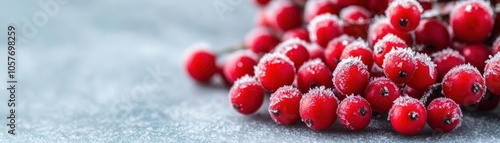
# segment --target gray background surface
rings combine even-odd
[[[428,126],[418,135],[409,137],[399,135],[392,130],[388,121],[383,117],[376,118],[370,124],[368,128],[361,132],[346,132],[337,122],[330,130],[323,132],[314,132],[301,123],[287,127],[275,124],[266,112],[267,100],[261,109],[254,115],[244,116],[233,111],[229,106],[227,96],[228,89],[222,86],[210,87],[196,84],[187,77],[182,68],[182,56],[186,47],[195,42],[205,41],[211,43],[216,50],[239,42],[248,30],[253,27],[256,10],[249,1],[237,0],[230,4],[231,0],[188,0],[176,1],[145,0],[141,1],[127,0],[70,0],[64,4],[60,0],[58,11],[52,16],[48,16],[47,23],[36,26],[38,33],[31,35],[21,34],[22,40],[18,50],[18,77],[17,136],[13,137],[7,134],[6,118],[8,115],[6,90],[2,88],[0,99],[0,142],[256,142],[409,142],[426,142],[430,141],[451,142],[500,142],[500,111],[477,113],[466,113],[461,127],[449,134],[434,134]],[[22,20],[33,21],[33,16],[44,11],[38,0],[0,0],[0,39],[6,39],[5,30],[8,24],[14,23],[20,30],[27,23]],[[222,3],[228,4],[233,9],[223,14],[217,13],[215,5]],[[6,49],[0,51],[0,59],[6,59]],[[150,69],[160,70],[162,74],[151,74]],[[0,69],[6,69],[6,64],[0,61]],[[153,86],[144,86],[144,80],[148,81]],[[0,75],[6,75],[6,70],[0,70]],[[157,75],[157,80],[151,80],[152,75]],[[0,87],[6,87],[5,82],[0,83]],[[7,77],[2,76],[3,82]],[[6,43],[0,42],[3,47]]]

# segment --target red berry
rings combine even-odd
[[[280,42],[280,40],[270,32],[267,28],[261,27],[256,27],[247,34],[244,40],[244,46],[256,53],[265,53],[269,52],[275,48]]]
[[[446,97],[450,98],[460,105],[464,105],[465,106],[474,104],[479,102],[481,98],[486,92],[486,88],[485,81],[477,69],[469,64],[464,64],[453,68],[447,73],[443,79],[443,92]]]
[[[406,42],[407,45],[412,45],[413,42],[412,41],[411,35],[409,33],[401,32],[397,30],[394,29],[390,24],[387,18],[383,17],[375,17],[375,22],[372,23],[368,31],[368,40],[369,44],[373,46],[375,44],[381,39],[388,34],[391,33],[402,39]]]
[[[292,29],[300,27],[302,24],[301,14],[302,14],[299,8],[297,7],[291,2],[287,0],[274,0],[270,2],[266,8],[266,16],[269,21],[270,25],[276,30],[280,31],[285,32]]]
[[[308,93],[303,96],[301,100],[299,109],[302,120],[308,127],[314,130],[325,130],[329,128],[335,121],[337,117],[336,111],[338,106],[338,100],[330,89],[325,89],[325,87],[316,87],[318,88],[311,89]]]
[[[436,52],[444,49],[450,46],[450,34],[448,30],[446,25],[439,21],[435,19],[424,19],[415,30],[415,42],[419,45],[423,46],[423,50],[422,48],[421,51],[428,54]]]
[[[297,29],[293,29],[288,31],[284,33],[282,37],[282,41],[284,41],[295,38],[298,38],[307,42],[310,42],[309,33],[306,28],[295,28]]]
[[[331,80],[332,76],[331,72],[327,66],[319,59],[315,59],[307,62],[299,68],[297,75],[297,83],[298,87],[302,93],[306,93],[310,90],[309,89],[321,86],[325,86],[327,88],[333,88],[333,84]]]
[[[385,59],[385,55],[395,48],[404,48],[408,47],[406,43],[400,38],[393,34],[390,33],[386,35],[373,46],[374,49],[373,56],[375,62],[378,66],[382,67],[384,59]]]
[[[389,79],[385,77],[378,77],[371,80],[370,81],[367,86],[365,92],[365,97],[370,104],[373,110],[374,111],[380,113],[387,113],[392,106],[394,101],[399,97],[400,97],[401,93],[398,87]]]
[[[339,8],[337,8],[334,2],[330,0],[310,0],[306,2],[306,3],[304,11],[304,18],[307,23],[308,23],[314,18],[319,15],[321,15],[327,13],[338,15],[339,13]]]
[[[348,59],[346,58],[353,57],[360,57],[362,61],[368,67],[366,68],[371,69],[374,62],[373,57],[373,53],[371,49],[366,42],[363,41],[365,40],[359,39],[347,45],[343,51],[341,56],[340,57],[341,60]]]
[[[253,0],[254,4],[255,4],[259,7],[261,7],[261,8],[266,6],[271,0]]]
[[[427,117],[426,109],[423,104],[416,99],[406,96],[401,96],[395,101],[393,106],[389,112],[389,119],[391,123],[393,129],[397,132],[403,135],[414,135],[420,132],[424,127],[426,123]]]
[[[362,130],[367,127],[370,122],[372,113],[370,105],[367,100],[362,97],[358,95],[356,96],[352,95],[350,96],[349,96],[340,103],[337,110],[337,113],[340,124],[346,129],[355,131]]]
[[[497,37],[495,41],[494,42],[493,46],[492,47],[492,55],[494,55],[500,52],[500,37]],[[500,15],[499,16],[500,18]]]
[[[478,43],[484,41],[489,35],[493,28],[493,11],[490,5],[486,2],[477,0],[479,1],[469,1],[459,2],[452,11],[450,17],[450,24],[452,28],[455,38],[461,41],[469,43]]]
[[[355,40],[351,37],[346,35],[342,35],[342,36],[336,38],[329,42],[329,43],[325,49],[324,52],[325,59],[325,63],[329,66],[330,69],[334,70],[337,66],[337,65],[340,61],[340,57],[343,51],[347,45],[354,41]]]
[[[359,94],[363,92],[365,88],[369,81],[369,71],[366,65],[361,61],[360,57],[348,57],[350,58],[345,59],[340,62],[336,68],[333,73],[333,83],[337,90],[344,95],[357,94]]]
[[[493,110],[499,105],[500,101],[500,95],[495,95],[488,91],[487,92],[485,95],[478,104],[479,104],[478,109],[484,111],[489,111]]]
[[[274,93],[272,94],[271,95],[269,103],[269,108],[268,110],[272,119],[277,123],[279,124],[288,125],[294,124],[300,120],[299,107],[302,96],[301,92],[295,88],[291,86],[284,86],[280,88]]]
[[[340,13],[340,17],[346,25],[344,27],[343,31],[347,34],[356,38],[360,37],[361,38],[366,39],[369,26],[370,25],[366,22],[371,19],[371,12],[370,12],[366,9],[360,6],[354,5],[341,9]]]
[[[437,78],[437,73],[436,66],[435,64],[427,54],[418,53],[415,57],[416,63],[416,67],[415,72],[413,76],[407,83],[407,85],[418,90],[423,91],[427,91],[428,87],[432,85],[436,82]]]
[[[407,83],[412,76],[414,75],[416,68],[415,54],[411,49],[407,48],[397,48],[390,51],[390,52],[385,55],[385,59],[383,64],[382,67],[384,68],[384,72],[387,77],[397,84]]]
[[[247,75],[253,76],[254,74],[254,67],[257,63],[257,55],[249,51],[240,51],[242,52],[233,53],[231,56],[224,65],[223,68],[223,74],[227,81],[231,84],[232,84],[239,78],[243,76],[249,74]]]
[[[208,49],[209,45],[204,43],[200,43],[191,46],[188,54],[185,59],[184,62],[185,69],[192,79],[196,80],[196,81],[204,83],[209,81],[216,72],[217,72],[216,57],[214,53]]]
[[[370,70],[370,76],[373,77],[385,77],[385,76],[384,72],[382,68],[375,64],[371,67],[373,68]]]
[[[308,27],[308,30],[310,34],[310,38],[312,42],[314,42],[323,47],[326,47],[328,43],[329,42],[333,39],[341,35],[342,35],[342,26],[337,16],[327,13],[318,16],[313,19],[310,23]]]
[[[427,112],[428,116],[427,121],[430,127],[435,131],[447,133],[452,131],[458,127],[460,126],[462,114],[460,109],[458,105],[452,100],[447,98],[438,98],[434,100],[427,106]]]
[[[489,49],[486,45],[482,44],[473,44],[471,45],[467,45],[461,49],[461,53],[466,60],[468,62],[475,67],[482,73],[484,72],[485,65],[486,65],[485,61],[488,60],[488,55],[489,57],[491,53]]]
[[[500,95],[500,53],[498,53],[485,62],[487,63],[486,64],[484,76],[486,83],[486,85],[489,91],[496,95]]]
[[[262,104],[264,100],[264,91],[261,86],[256,80],[254,77],[251,77],[247,75],[245,75],[236,81],[229,91],[229,97],[232,107],[238,112],[246,115],[251,114],[255,112],[259,109]]]
[[[269,21],[268,20],[266,16],[266,13],[264,9],[260,9],[257,14],[255,18],[256,25],[259,27],[270,27]]]
[[[285,41],[277,46],[275,52],[277,52],[285,55],[286,56],[294,63],[295,67],[299,68],[302,64],[310,59],[310,57],[307,48],[308,44],[304,41],[297,38],[293,38],[295,39],[292,39]]]
[[[415,0],[394,0],[396,1],[392,1],[386,11],[386,14],[389,19],[391,26],[395,29],[402,32],[407,32],[415,30],[415,28],[419,25],[421,18],[421,14],[423,11],[423,9],[419,3]]]
[[[436,65],[437,73],[437,81],[442,81],[442,79],[446,73],[454,67],[463,64],[465,64],[465,58],[457,51],[453,50],[448,48],[448,49],[443,50],[433,54],[432,53],[433,61]]]
[[[495,40],[495,37],[497,40],[500,35],[500,15],[498,14],[495,16],[493,29],[491,33],[490,38],[492,38],[492,40]]]
[[[368,3],[367,2],[366,0],[335,0],[336,2],[337,7],[345,9],[346,7],[351,6],[364,6]]]
[[[258,80],[262,85],[263,88],[270,92],[274,92],[280,87],[287,85],[291,85],[293,83],[295,76],[295,68],[293,62],[289,58],[282,54],[278,53],[270,53],[272,54],[267,54],[263,56],[263,57],[259,62],[255,69],[255,74]]]

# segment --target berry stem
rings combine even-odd
[[[233,52],[245,49],[244,43],[242,42],[239,43],[235,45],[230,46],[219,50],[216,50],[215,53],[217,56],[226,54],[227,53],[233,53]]]

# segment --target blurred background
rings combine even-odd
[[[267,103],[255,114],[248,116],[239,115],[230,108],[227,98],[227,88],[209,87],[197,84],[189,79],[182,68],[182,57],[186,48],[194,43],[202,41],[210,43],[215,50],[239,43],[245,35],[255,24],[254,20],[257,10],[251,1],[237,0],[185,0],[179,1],[141,0],[0,0],[0,39],[7,39],[6,29],[8,25],[15,25],[19,34],[17,60],[18,83],[16,112],[17,136],[13,137],[7,134],[7,126],[0,126],[0,142],[221,142],[252,142],[257,139],[266,142],[350,141],[354,142],[371,141],[375,139],[394,141],[431,140],[447,141],[458,138],[462,141],[473,141],[479,137],[487,141],[498,140],[497,136],[500,132],[498,114],[468,116],[463,119],[466,123],[454,133],[435,137],[428,127],[420,134],[414,137],[398,136],[382,118],[380,122],[372,122],[366,132],[351,133],[343,131],[338,123],[334,125],[333,130],[325,132],[315,132],[310,130],[303,124],[287,127],[276,125],[270,118],[265,108]],[[0,121],[0,125],[7,123],[8,110],[5,103],[0,103]],[[0,101],[7,102],[7,90],[2,89]],[[220,4],[228,5],[230,10],[222,12],[217,9]],[[6,49],[2,48],[0,59],[6,59]],[[0,80],[0,87],[7,87],[5,80]],[[5,61],[0,63],[0,69],[6,69]],[[0,75],[7,75],[7,70],[0,70]]]

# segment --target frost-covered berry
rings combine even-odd
[[[423,9],[420,4],[415,0],[395,0],[390,3],[390,4],[386,11],[386,14],[389,19],[390,23],[394,29],[395,29],[402,32],[408,32],[413,30],[419,25],[421,18],[421,14],[423,11]]]
[[[310,59],[310,57],[309,53],[307,49],[308,45],[309,44],[302,40],[297,38],[293,38],[283,42],[276,47],[275,52],[278,52],[285,55],[286,56],[292,61],[297,68],[301,66],[302,64]]]
[[[292,86],[284,86],[280,88],[275,92],[276,93],[271,94],[268,111],[269,111],[271,117],[276,123],[285,125],[289,125],[294,124],[300,120],[299,108],[301,97],[302,99],[302,93],[297,89]]]
[[[336,68],[333,73],[333,78],[332,80],[334,85],[338,91],[344,95],[357,94],[361,94],[365,88],[369,81],[369,71],[367,67],[361,60],[359,57],[350,57],[346,59],[345,59],[340,62]]]
[[[424,127],[426,123],[427,117],[427,113],[424,105],[418,100],[405,95],[400,97],[395,101],[393,106],[390,110],[388,119],[389,119],[393,129],[397,132],[403,135],[414,135],[420,132]]]
[[[340,57],[346,46],[354,41],[354,38],[351,37],[346,35],[342,35],[342,36],[336,38],[329,42],[329,43],[325,49],[324,52],[325,59],[325,63],[328,65],[330,69],[334,70],[337,66],[337,65],[340,61]]]
[[[435,64],[427,54],[418,53],[415,57],[416,63],[416,68],[415,72],[413,76],[407,83],[407,85],[418,90],[423,91],[427,91],[428,87],[435,83],[437,79],[437,73],[436,66]]]
[[[367,100],[362,97],[358,95],[357,96],[351,95],[352,96],[347,96],[339,105],[337,111],[337,113],[339,121],[344,128],[348,130],[354,130],[352,131],[362,130],[367,127],[370,122],[372,113],[370,105]]]
[[[384,70],[385,75],[390,79],[397,84],[400,84],[405,83],[414,75],[416,67],[415,54],[410,48],[397,48],[392,50],[388,53],[385,56],[384,62],[382,66]]]
[[[343,51],[341,56],[340,57],[341,60],[348,59],[346,58],[353,57],[360,57],[361,61],[366,65],[367,65],[368,69],[371,69],[372,66],[374,61],[372,56],[373,54],[371,49],[365,41],[361,39],[358,39],[347,45]]]
[[[453,68],[447,73],[443,79],[443,92],[445,96],[454,100],[457,104],[466,106],[478,103],[486,91],[486,84],[484,79],[478,70],[474,67],[469,64],[464,64]]]
[[[394,101],[399,97],[400,97],[401,93],[399,89],[396,84],[391,81],[391,80],[385,77],[376,77],[378,78],[373,78],[368,84],[365,91],[364,96],[371,106],[373,111],[380,113],[387,113],[392,106]]]
[[[496,95],[500,95],[500,53],[497,53],[496,55],[492,57],[488,60],[486,62],[484,77],[486,82],[486,85],[489,91]]]
[[[390,33],[386,35],[373,46],[374,51],[373,52],[373,57],[375,62],[378,66],[382,67],[384,59],[385,59],[385,55],[395,48],[404,48],[408,47],[405,41],[393,34]]]
[[[311,41],[316,43],[322,47],[326,47],[328,43],[329,42],[333,39],[343,34],[341,21],[340,21],[336,15],[333,15],[329,13],[327,13],[317,16],[310,22],[308,26],[308,30],[310,34],[310,37]]]
[[[442,81],[442,79],[446,73],[454,67],[463,64],[465,64],[466,60],[459,52],[449,48],[444,50],[443,50],[433,54],[432,53],[433,61],[436,65],[437,73],[437,81]]]
[[[448,98],[437,98],[432,101],[427,107],[427,114],[428,116],[427,121],[430,127],[434,130],[438,132],[443,132],[445,133],[453,131],[455,129],[460,126],[462,114],[458,104],[457,104],[452,100]]]
[[[469,43],[478,43],[484,41],[489,35],[493,28],[493,11],[489,3],[481,0],[473,0],[471,1],[465,1],[459,2],[451,12],[450,17],[450,24],[454,34],[455,38],[461,41]]]
[[[311,90],[306,94],[302,98],[300,102],[300,107],[299,109],[302,120],[308,127],[314,130],[325,130],[329,128],[335,121],[337,117],[336,113],[339,101],[331,90],[324,87],[318,87]]]
[[[246,36],[244,40],[244,46],[249,49],[253,51],[255,53],[267,53],[274,49],[280,42],[280,40],[274,35],[269,31],[269,29],[262,27],[257,27],[253,29],[246,35]]]
[[[244,76],[240,78],[234,83],[229,92],[229,99],[232,106],[237,112],[247,115],[255,112],[259,109],[262,104],[264,100],[264,91],[261,86],[256,80],[254,77],[251,77],[247,75]]]
[[[188,48],[188,55],[185,56],[184,65],[185,70],[189,74],[191,78],[199,82],[205,83],[209,81],[217,71],[218,69],[216,63],[216,55],[209,49],[209,45],[205,43],[197,43],[199,44],[195,44]]]
[[[278,53],[271,53],[263,56],[255,68],[255,75],[260,83],[261,83],[263,88],[270,92],[274,92],[279,88],[286,85],[291,85],[295,78],[295,69],[294,64],[289,58],[282,54]]]
[[[254,74],[254,67],[257,63],[257,59],[258,57],[253,52],[247,51],[241,51],[231,54],[230,56],[224,65],[222,71],[223,69],[223,74],[227,81],[231,84],[232,84],[239,78],[243,76],[249,74],[247,75],[253,76]]]
[[[332,77],[331,71],[329,69],[320,59],[315,59],[307,62],[302,65],[299,69],[297,75],[297,85],[299,89],[302,93],[306,93],[311,89],[317,87],[324,86],[327,88],[333,88]]]

